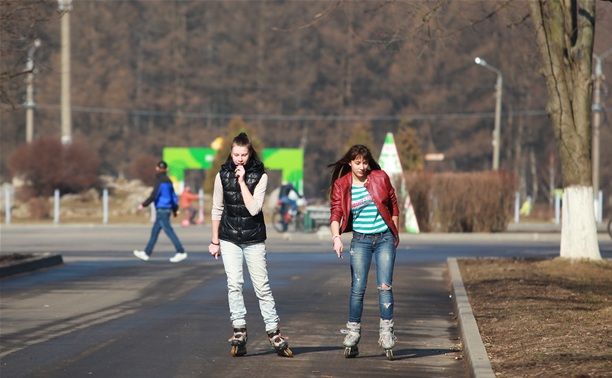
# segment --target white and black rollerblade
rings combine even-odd
[[[393,353],[392,349],[395,345],[396,338],[394,334],[394,320],[386,320],[380,319],[379,341],[379,345],[383,348],[386,356],[388,360],[393,360]]]
[[[290,349],[286,338],[282,336],[279,329],[274,330],[276,331],[267,332],[270,344],[273,346],[279,356],[293,357],[292,351]]]
[[[241,328],[233,328],[233,336],[228,340],[232,346],[231,353],[234,357],[242,356],[246,355],[247,351],[246,346],[248,340],[246,326]]]
[[[346,325],[347,328],[340,331],[346,335],[342,344],[345,346],[344,354],[345,358],[352,358],[356,357],[359,353],[358,344],[360,340],[361,334],[361,323],[353,322],[348,322]]]

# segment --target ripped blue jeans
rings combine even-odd
[[[377,234],[365,234],[354,232],[350,247],[350,262],[352,279],[349,306],[349,322],[361,322],[361,317],[363,310],[363,300],[367,285],[368,275],[373,256],[376,267],[376,276],[379,299],[380,316],[382,319],[389,320],[393,318],[393,313],[394,303],[392,289],[392,281],[396,252],[395,239],[391,231]]]

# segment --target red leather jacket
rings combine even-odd
[[[383,170],[374,170],[369,173],[365,186],[383,219],[395,237],[395,241],[396,248],[399,243],[399,232],[395,224],[392,220],[392,216],[399,216],[399,209],[394,189],[388,176]],[[340,223],[340,234],[346,231],[352,231],[351,192],[352,178],[352,174],[348,173],[336,180],[332,189],[331,202],[331,208],[330,225],[334,220]]]

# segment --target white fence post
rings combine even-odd
[[[55,224],[59,223],[60,213],[60,191],[56,188],[54,191],[54,222]]]
[[[520,194],[521,193],[517,192],[515,194],[515,223],[519,223],[520,217]]]
[[[201,224],[204,220],[204,194],[203,189],[199,189],[198,193],[199,197],[199,220]]]
[[[601,224],[603,220],[603,193],[601,189],[597,194],[595,202],[595,215],[596,223]]]
[[[5,220],[6,224],[10,224],[11,222],[11,204],[12,200],[11,185],[7,183],[4,184],[5,200]]]
[[[103,224],[108,224],[109,216],[108,212],[109,208],[108,203],[109,198],[108,197],[108,189],[104,189],[103,192]]]
[[[559,225],[560,221],[560,214],[561,200],[561,196],[558,192],[555,196],[555,224]]]

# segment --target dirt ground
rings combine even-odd
[[[571,262],[560,259],[549,260],[527,259],[459,259],[460,270],[483,341],[497,377],[612,377],[612,262]]]

